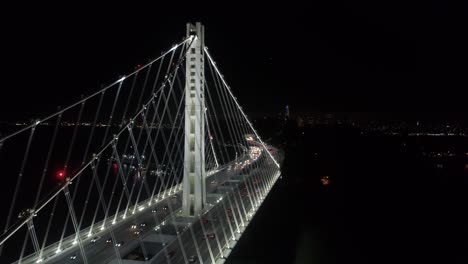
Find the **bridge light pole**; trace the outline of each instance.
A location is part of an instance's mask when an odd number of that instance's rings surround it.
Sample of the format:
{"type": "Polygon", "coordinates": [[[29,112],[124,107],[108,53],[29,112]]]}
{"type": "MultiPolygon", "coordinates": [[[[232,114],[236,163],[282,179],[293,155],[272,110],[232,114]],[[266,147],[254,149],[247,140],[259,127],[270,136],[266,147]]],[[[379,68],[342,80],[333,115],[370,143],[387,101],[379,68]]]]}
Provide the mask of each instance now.
{"type": "Polygon", "coordinates": [[[199,21],[195,24],[187,23],[187,37],[194,37],[186,54],[186,72],[185,95],[185,133],[183,191],[182,204],[182,214],[186,216],[196,216],[202,211],[206,202],[206,190],[205,179],[206,175],[205,168],[205,148],[204,144],[205,132],[205,126],[204,122],[205,118],[204,85],[204,28],[199,21]]]}

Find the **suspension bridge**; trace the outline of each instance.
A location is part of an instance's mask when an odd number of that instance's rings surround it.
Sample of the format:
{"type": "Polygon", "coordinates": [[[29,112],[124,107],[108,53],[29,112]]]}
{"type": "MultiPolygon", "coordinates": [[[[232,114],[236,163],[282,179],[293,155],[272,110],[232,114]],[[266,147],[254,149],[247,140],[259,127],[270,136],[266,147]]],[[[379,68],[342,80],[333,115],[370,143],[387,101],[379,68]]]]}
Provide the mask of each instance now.
{"type": "Polygon", "coordinates": [[[146,64],[135,67],[134,71],[70,105],[59,109],[54,113],[13,130],[0,138],[0,163],[2,178],[14,179],[14,183],[1,186],[0,249],[1,263],[31,264],[36,263],[133,263],[224,263],[247,226],[279,177],[283,154],[281,150],[263,142],[244,111],[204,43],[204,27],[199,23],[189,24],[183,40],[146,64]]]}

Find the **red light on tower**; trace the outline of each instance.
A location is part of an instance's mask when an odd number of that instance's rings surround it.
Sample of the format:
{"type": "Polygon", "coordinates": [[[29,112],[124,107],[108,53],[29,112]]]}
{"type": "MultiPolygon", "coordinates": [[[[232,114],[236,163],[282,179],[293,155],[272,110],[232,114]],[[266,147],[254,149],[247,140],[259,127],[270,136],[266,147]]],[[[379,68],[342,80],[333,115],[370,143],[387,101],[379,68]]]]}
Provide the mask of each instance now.
{"type": "Polygon", "coordinates": [[[60,171],[57,171],[56,175],[57,179],[62,180],[65,178],[65,172],[62,170],[58,170],[60,171]]]}

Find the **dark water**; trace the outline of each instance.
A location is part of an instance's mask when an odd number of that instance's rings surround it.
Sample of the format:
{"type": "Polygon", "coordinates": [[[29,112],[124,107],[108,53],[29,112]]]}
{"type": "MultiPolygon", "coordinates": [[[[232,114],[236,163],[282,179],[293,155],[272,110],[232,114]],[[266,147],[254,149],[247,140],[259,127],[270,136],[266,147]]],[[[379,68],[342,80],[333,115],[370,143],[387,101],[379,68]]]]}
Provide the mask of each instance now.
{"type": "Polygon", "coordinates": [[[468,263],[468,227],[466,213],[468,203],[467,194],[467,181],[468,173],[464,167],[468,162],[463,154],[468,151],[468,138],[408,138],[377,135],[362,135],[360,130],[339,128],[315,128],[302,131],[290,131],[285,148],[286,158],[283,167],[283,176],[260,209],[231,255],[228,263],[430,263],[468,263]],[[457,157],[443,160],[432,160],[422,156],[422,151],[443,149],[458,153],[457,157]],[[322,186],[319,178],[328,174],[333,182],[328,186],[322,186]],[[443,164],[443,168],[437,168],[437,164],[443,164]]]}

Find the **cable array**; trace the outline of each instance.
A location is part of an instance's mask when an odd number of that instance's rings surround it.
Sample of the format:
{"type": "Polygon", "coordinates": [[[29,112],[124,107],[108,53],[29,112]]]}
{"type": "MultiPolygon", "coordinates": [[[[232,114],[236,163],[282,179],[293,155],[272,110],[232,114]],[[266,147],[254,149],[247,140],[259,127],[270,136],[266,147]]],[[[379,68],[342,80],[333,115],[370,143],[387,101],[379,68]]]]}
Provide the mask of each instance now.
{"type": "Polygon", "coordinates": [[[205,123],[204,145],[206,176],[207,205],[202,214],[194,217],[184,217],[181,213],[181,184],[184,173],[184,115],[187,80],[184,65],[193,35],[133,72],[70,105],[44,118],[37,120],[13,133],[0,139],[0,161],[3,177],[16,177],[15,186],[4,186],[1,209],[7,212],[0,220],[3,231],[0,237],[0,256],[8,263],[44,263],[72,259],[79,263],[123,263],[123,259],[150,261],[154,263],[186,263],[197,260],[201,263],[215,263],[217,259],[226,257],[228,251],[239,237],[278,178],[282,156],[279,151],[263,142],[220,72],[208,50],[204,52],[207,71],[203,84],[205,106],[205,120],[197,120],[205,123]]]}

